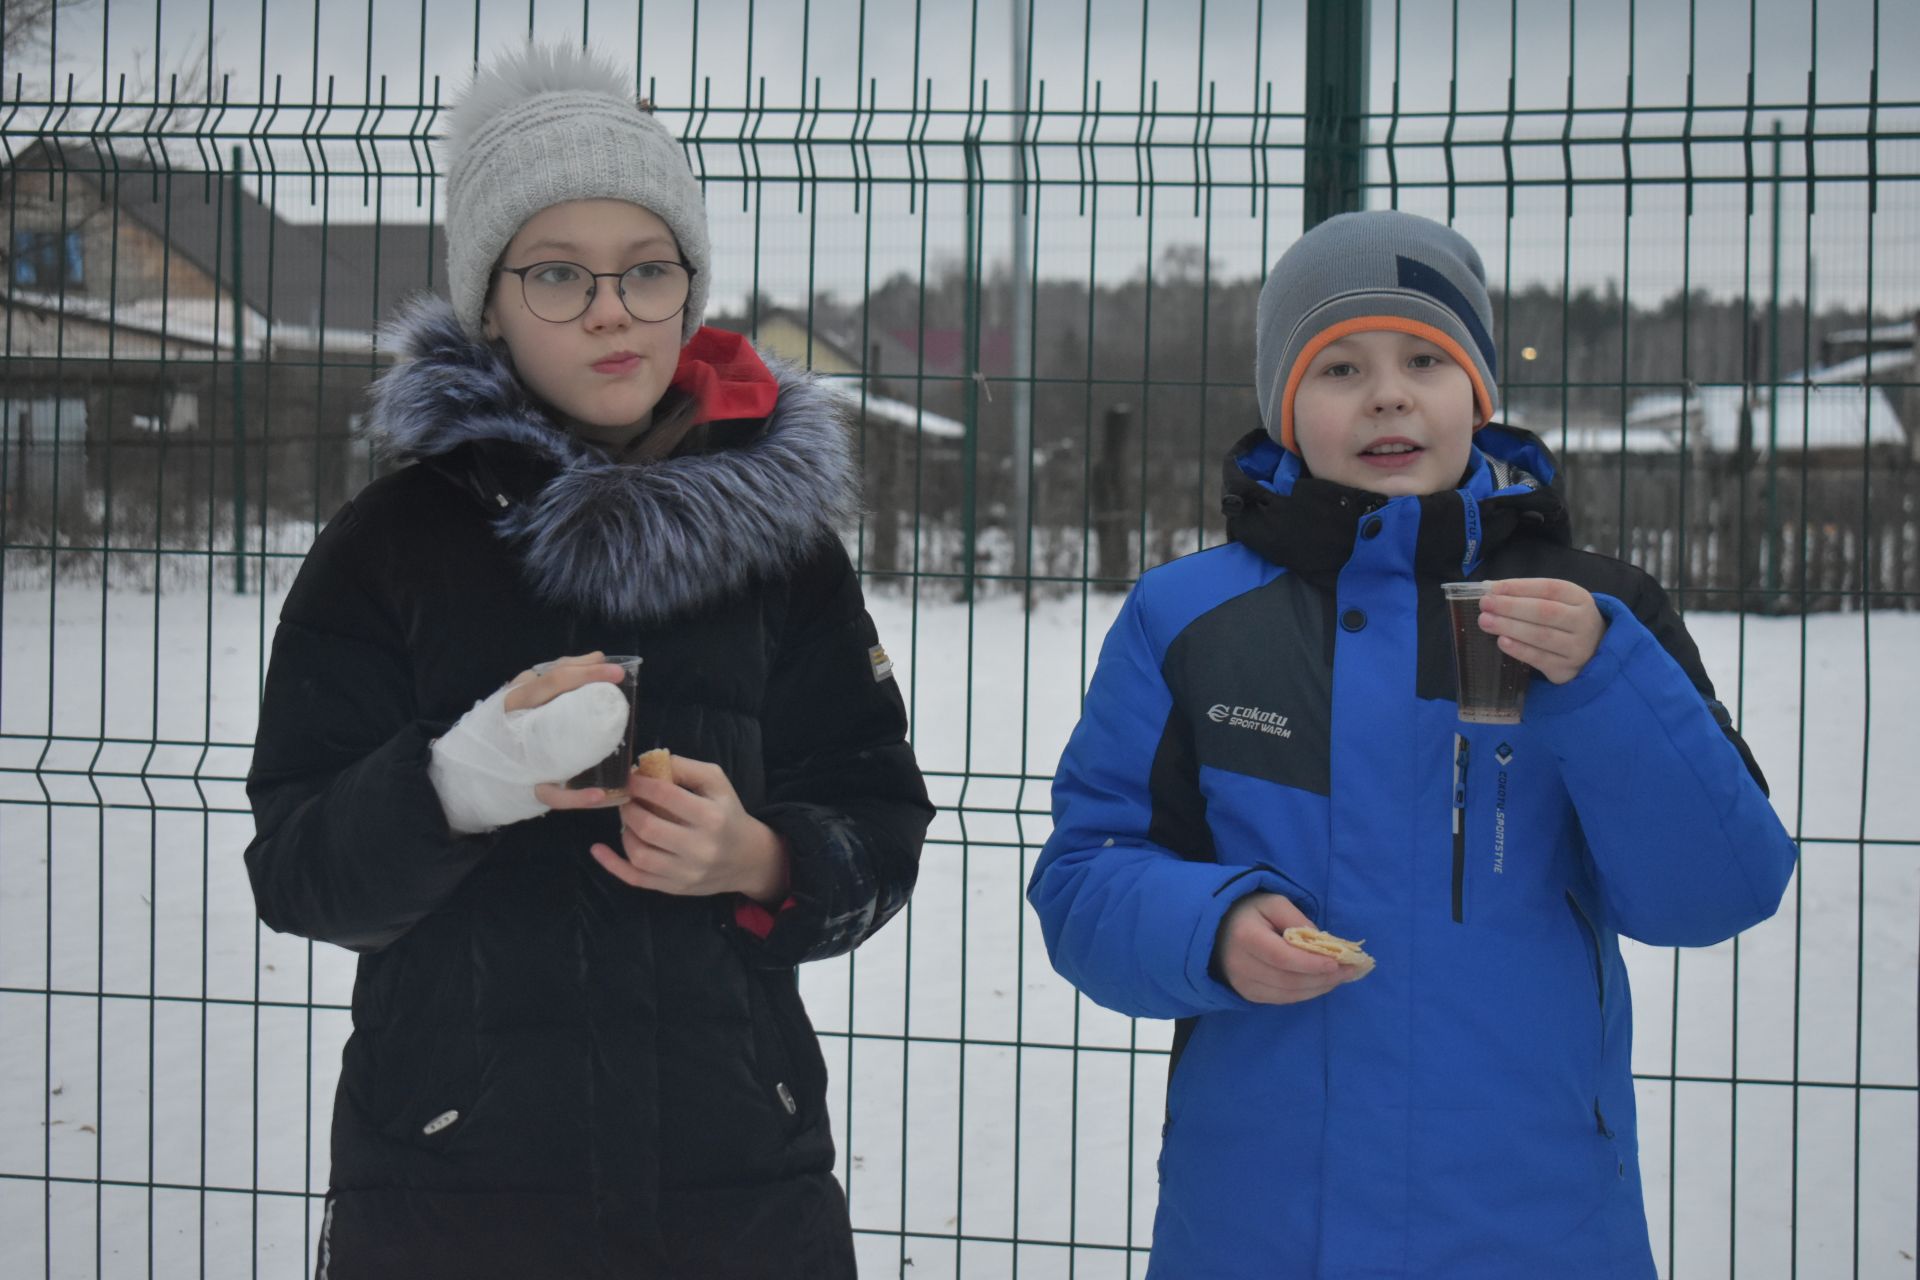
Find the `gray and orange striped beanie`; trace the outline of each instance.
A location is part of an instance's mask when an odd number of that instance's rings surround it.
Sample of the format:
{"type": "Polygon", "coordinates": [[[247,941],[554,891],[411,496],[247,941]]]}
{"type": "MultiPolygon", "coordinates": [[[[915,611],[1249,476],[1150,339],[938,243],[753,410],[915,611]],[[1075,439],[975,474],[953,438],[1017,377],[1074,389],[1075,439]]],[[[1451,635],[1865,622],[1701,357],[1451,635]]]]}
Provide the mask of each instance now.
{"type": "Polygon", "coordinates": [[[1470,375],[1481,421],[1491,421],[1499,407],[1491,308],[1481,257],[1463,236],[1441,223],[1395,209],[1338,214],[1315,226],[1285,251],[1269,274],[1259,297],[1256,342],[1256,386],[1262,419],[1270,435],[1285,448],[1294,449],[1292,400],[1312,357],[1339,337],[1362,330],[1389,329],[1416,334],[1445,349],[1470,375]]]}

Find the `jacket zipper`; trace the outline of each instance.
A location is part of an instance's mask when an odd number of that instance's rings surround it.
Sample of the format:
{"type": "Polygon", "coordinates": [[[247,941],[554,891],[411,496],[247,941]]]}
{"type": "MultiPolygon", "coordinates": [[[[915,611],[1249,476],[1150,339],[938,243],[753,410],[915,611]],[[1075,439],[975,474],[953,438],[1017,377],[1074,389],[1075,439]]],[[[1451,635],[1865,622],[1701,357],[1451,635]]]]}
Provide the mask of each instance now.
{"type": "MultiPolygon", "coordinates": [[[[1601,1042],[1604,1049],[1605,1037],[1605,975],[1597,929],[1592,920],[1571,889],[1564,891],[1565,899],[1578,924],[1585,933],[1592,951],[1599,1013],[1601,1042]]],[[[1604,1115],[1597,1096],[1592,1106],[1598,1135],[1611,1140],[1615,1135],[1604,1115]]]]}
{"type": "Polygon", "coordinates": [[[1451,902],[1453,921],[1463,923],[1465,857],[1466,799],[1470,747],[1464,735],[1456,732],[1453,769],[1452,856],[1451,902]]]}

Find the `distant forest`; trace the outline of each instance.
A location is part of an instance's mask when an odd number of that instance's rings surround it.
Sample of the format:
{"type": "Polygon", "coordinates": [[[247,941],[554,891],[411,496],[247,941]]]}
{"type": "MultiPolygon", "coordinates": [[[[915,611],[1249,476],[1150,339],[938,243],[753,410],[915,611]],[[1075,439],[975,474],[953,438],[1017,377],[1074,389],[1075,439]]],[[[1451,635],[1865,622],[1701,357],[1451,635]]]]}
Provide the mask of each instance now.
{"type": "MultiPolygon", "coordinates": [[[[1627,305],[1612,284],[1603,290],[1582,289],[1569,296],[1540,285],[1493,296],[1495,335],[1503,359],[1499,376],[1506,404],[1536,421],[1617,417],[1624,383],[1629,398],[1664,385],[1765,380],[1769,355],[1767,299],[1759,295],[1749,304],[1700,292],[1670,295],[1655,306],[1627,305]]],[[[1057,383],[1111,383],[1093,396],[1095,417],[1111,399],[1139,400],[1143,384],[1208,382],[1207,419],[1223,415],[1243,424],[1253,409],[1251,385],[1258,279],[1203,280],[1197,251],[1182,246],[1164,254],[1152,278],[1089,288],[1081,281],[1043,279],[1034,293],[1036,423],[1084,418],[1083,387],[1061,389],[1057,383]]],[[[814,329],[856,352],[871,335],[959,334],[967,318],[966,278],[956,269],[926,280],[900,273],[879,285],[865,302],[819,294],[812,306],[814,329]]],[[[1830,333],[1867,324],[1863,310],[1823,309],[1809,321],[1803,302],[1783,302],[1778,316],[1780,373],[1785,377],[1822,362],[1821,342],[1830,333]]],[[[1002,272],[981,282],[982,369],[990,381],[1010,372],[1011,289],[1002,272]]],[[[963,409],[962,391],[929,368],[925,407],[957,417],[963,409]]],[[[751,328],[751,313],[708,317],[712,323],[743,330],[751,328]]],[[[915,369],[882,367],[881,376],[897,385],[912,380],[915,369]]],[[[982,404],[983,424],[1006,405],[997,388],[993,405],[982,404]]],[[[1875,323],[1894,323],[1908,316],[1881,314],[1875,323]]],[[[1190,430],[1199,405],[1186,398],[1190,430]]]]}
{"type": "MultiPolygon", "coordinates": [[[[1252,381],[1258,280],[1205,280],[1196,255],[1177,251],[1163,256],[1152,278],[1090,288],[1081,281],[1041,280],[1034,294],[1033,504],[1037,566],[1062,572],[1084,571],[1082,528],[1120,551],[1101,577],[1160,561],[1220,535],[1218,500],[1222,459],[1233,441],[1259,425],[1252,381]]],[[[1505,419],[1521,421],[1551,441],[1561,424],[1616,424],[1634,400],[1684,385],[1766,381],[1770,350],[1765,296],[1749,304],[1701,292],[1628,307],[1616,288],[1560,293],[1537,285],[1493,298],[1505,419]]],[[[801,319],[868,369],[867,390],[958,420],[967,415],[969,386],[960,359],[969,312],[966,279],[957,269],[934,277],[894,276],[863,301],[820,295],[801,319]]],[[[871,563],[906,565],[909,541],[962,521],[969,470],[956,440],[873,427],[871,420],[862,438],[876,538],[871,563]]],[[[1009,556],[993,540],[1016,531],[1010,281],[1001,273],[980,283],[980,379],[973,384],[980,431],[971,476],[983,561],[1004,568],[1009,556]]],[[[1778,318],[1778,368],[1783,380],[1822,364],[1826,336],[1867,325],[1862,311],[1836,308],[1809,315],[1797,301],[1782,305],[1778,318]]],[[[1627,484],[1614,460],[1587,459],[1575,470],[1607,492],[1674,481],[1674,461],[1649,462],[1650,474],[1627,484]]],[[[1643,537],[1673,555],[1677,496],[1638,532],[1621,528],[1603,538],[1611,549],[1643,537]]],[[[1696,480],[1690,519],[1734,522],[1739,503],[1713,510],[1696,480]]],[[[1695,574],[1734,580],[1752,568],[1718,561],[1695,574]]],[[[752,310],[708,317],[715,324],[750,332],[752,310]]],[[[1874,323],[1895,323],[1908,317],[1881,313],[1874,323]]],[[[1730,470],[1717,483],[1740,485],[1730,470]]]]}

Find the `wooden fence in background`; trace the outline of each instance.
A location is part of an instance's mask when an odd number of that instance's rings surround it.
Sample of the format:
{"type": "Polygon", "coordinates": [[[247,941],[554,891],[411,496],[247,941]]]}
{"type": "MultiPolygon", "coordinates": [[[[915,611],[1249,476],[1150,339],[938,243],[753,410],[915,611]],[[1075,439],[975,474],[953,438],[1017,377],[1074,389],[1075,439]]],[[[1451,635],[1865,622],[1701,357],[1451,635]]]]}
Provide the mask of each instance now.
{"type": "Polygon", "coordinates": [[[1561,480],[1580,545],[1627,559],[1651,573],[1689,609],[1783,613],[1881,608],[1920,609],[1920,468],[1904,450],[1864,451],[1857,449],[1782,455],[1771,469],[1764,455],[1576,454],[1563,458],[1561,480]]]}

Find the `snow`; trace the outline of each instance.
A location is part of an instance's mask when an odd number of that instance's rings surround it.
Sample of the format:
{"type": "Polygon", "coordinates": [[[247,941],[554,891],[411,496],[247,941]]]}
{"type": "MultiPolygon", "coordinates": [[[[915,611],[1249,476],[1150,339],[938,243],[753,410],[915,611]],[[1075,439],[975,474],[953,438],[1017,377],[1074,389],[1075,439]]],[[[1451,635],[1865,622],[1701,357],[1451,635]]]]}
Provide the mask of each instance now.
{"type": "MultiPolygon", "coordinates": [[[[1904,446],[1908,439],[1899,417],[1881,387],[1820,381],[1810,385],[1781,384],[1777,389],[1777,416],[1769,403],[1767,387],[1757,388],[1750,406],[1746,406],[1746,391],[1737,386],[1717,385],[1693,387],[1687,395],[1663,394],[1640,397],[1631,404],[1627,416],[1628,440],[1638,452],[1658,449],[1648,442],[1665,433],[1673,450],[1680,446],[1683,411],[1688,445],[1718,453],[1732,453],[1740,447],[1742,408],[1748,407],[1754,450],[1765,452],[1771,427],[1777,423],[1777,443],[1781,452],[1874,445],[1904,446]]],[[[1598,431],[1589,449],[1619,448],[1619,432],[1598,431]]]]}
{"type": "Polygon", "coordinates": [[[1786,375],[1783,381],[1790,384],[1805,381],[1817,384],[1838,383],[1863,383],[1876,378],[1880,383],[1894,383],[1910,380],[1916,357],[1912,351],[1877,349],[1828,366],[1819,367],[1805,373],[1797,372],[1786,375]]]}
{"type": "MultiPolygon", "coordinates": [[[[241,786],[277,597],[232,594],[224,574],[173,573],[158,594],[77,582],[10,587],[0,600],[0,1092],[0,1272],[55,1276],[308,1275],[353,958],[257,926],[240,856],[251,829],[241,786]]],[[[866,1275],[998,1277],[1143,1274],[1170,1026],[1127,1021],[1078,997],[1051,972],[1021,889],[1047,828],[1048,782],[1118,597],[1066,595],[1025,610],[1005,595],[959,603],[949,583],[926,582],[913,594],[875,594],[871,606],[914,715],[916,744],[942,807],[914,903],[854,957],[807,967],[802,981],[833,1071],[833,1115],[866,1275]]],[[[1775,807],[1804,843],[1802,866],[1780,915],[1730,944],[1681,954],[1631,944],[1643,1171],[1662,1276],[1913,1276],[1916,1226],[1916,983],[1920,981],[1920,802],[1911,781],[1920,742],[1920,616],[1878,613],[1766,619],[1696,613],[1688,620],[1708,666],[1771,778],[1775,807]]]]}
{"type": "MultiPolygon", "coordinates": [[[[124,300],[81,293],[49,293],[16,289],[6,296],[9,302],[53,318],[94,321],[116,330],[202,346],[215,353],[232,351],[231,297],[194,298],[166,297],[124,300]]],[[[335,355],[376,351],[375,333],[367,329],[274,323],[260,311],[248,307],[245,317],[245,350],[249,356],[261,357],[270,338],[276,351],[314,351],[323,349],[335,355]]],[[[108,353],[110,347],[106,331],[88,332],[77,327],[60,341],[59,353],[67,357],[108,353]]],[[[8,347],[8,355],[22,357],[35,354],[29,338],[22,336],[8,347]]],[[[205,359],[211,355],[195,353],[174,358],[205,359]]]]}
{"type": "Polygon", "coordinates": [[[864,413],[868,418],[891,423],[910,432],[918,430],[929,436],[947,439],[962,439],[967,432],[963,423],[925,409],[919,405],[868,392],[863,399],[855,388],[839,383],[829,382],[831,389],[846,402],[850,412],[856,414],[864,413]]]}

